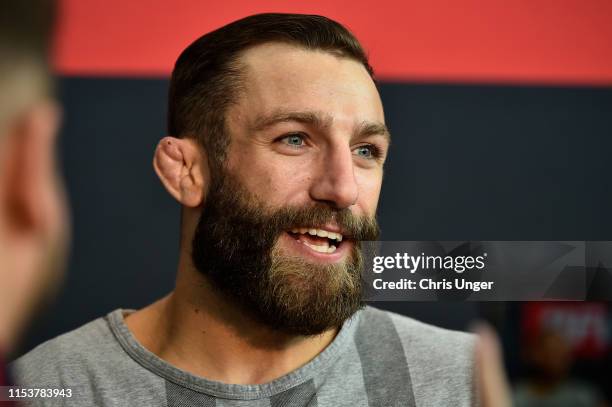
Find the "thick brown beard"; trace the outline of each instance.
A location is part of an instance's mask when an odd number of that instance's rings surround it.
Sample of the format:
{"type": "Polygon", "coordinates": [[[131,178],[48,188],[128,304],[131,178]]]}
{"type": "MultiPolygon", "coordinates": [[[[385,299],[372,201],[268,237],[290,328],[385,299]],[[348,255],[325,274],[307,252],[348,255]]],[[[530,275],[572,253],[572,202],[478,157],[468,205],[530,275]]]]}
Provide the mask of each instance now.
{"type": "Polygon", "coordinates": [[[359,241],[378,239],[379,230],[375,218],[355,217],[349,209],[336,209],[320,204],[302,208],[284,207],[277,209],[269,208],[243,187],[235,177],[225,172],[209,191],[194,237],[192,256],[195,267],[207,277],[213,286],[231,298],[247,313],[270,328],[284,333],[300,335],[314,335],[339,326],[363,306],[361,269],[363,263],[359,241]],[[289,229],[308,225],[322,225],[332,221],[339,225],[354,242],[352,253],[346,260],[335,264],[323,265],[308,262],[302,258],[283,254],[278,247],[278,238],[289,229]]]}

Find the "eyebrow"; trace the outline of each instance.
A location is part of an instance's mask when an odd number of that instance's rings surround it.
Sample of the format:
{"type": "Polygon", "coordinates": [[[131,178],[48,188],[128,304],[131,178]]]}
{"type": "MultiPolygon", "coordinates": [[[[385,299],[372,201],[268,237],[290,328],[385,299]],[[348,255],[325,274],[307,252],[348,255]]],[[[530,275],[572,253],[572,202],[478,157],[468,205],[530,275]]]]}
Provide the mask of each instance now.
{"type": "Polygon", "coordinates": [[[384,123],[376,122],[369,122],[365,121],[361,123],[356,134],[357,137],[364,137],[376,135],[380,135],[384,137],[389,144],[391,141],[391,135],[389,130],[384,123]]]}
{"type": "Polygon", "coordinates": [[[256,131],[260,131],[278,123],[291,122],[296,122],[313,126],[319,129],[325,129],[331,126],[332,120],[330,116],[311,111],[279,111],[267,116],[263,116],[256,119],[252,127],[256,131]]]}
{"type": "MultiPolygon", "coordinates": [[[[329,128],[333,122],[333,118],[328,115],[313,111],[279,111],[270,115],[257,118],[252,126],[253,131],[260,131],[279,123],[296,122],[312,126],[320,130],[324,130],[329,128]]],[[[380,122],[376,122],[362,121],[358,127],[354,135],[355,138],[361,138],[376,135],[382,135],[389,143],[391,138],[390,133],[386,125],[380,122]]]]}

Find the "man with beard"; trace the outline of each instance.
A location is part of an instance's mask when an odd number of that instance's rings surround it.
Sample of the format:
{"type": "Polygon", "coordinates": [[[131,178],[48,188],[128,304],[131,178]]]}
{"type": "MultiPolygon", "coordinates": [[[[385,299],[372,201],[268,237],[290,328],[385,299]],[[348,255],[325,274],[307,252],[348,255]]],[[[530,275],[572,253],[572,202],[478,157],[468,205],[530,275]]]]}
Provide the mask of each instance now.
{"type": "Polygon", "coordinates": [[[52,83],[47,57],[52,28],[54,2],[43,0],[7,0],[0,2],[0,386],[5,386],[9,379],[2,362],[14,351],[30,319],[38,309],[54,293],[60,279],[67,246],[67,218],[63,190],[56,166],[55,143],[60,118],[59,109],[53,96],[52,83]]]}
{"type": "Polygon", "coordinates": [[[178,58],[171,79],[169,98],[169,133],[156,148],[153,166],[168,192],[182,204],[181,239],[176,286],[172,293],[140,311],[119,310],[38,347],[16,363],[22,381],[44,387],[72,388],[72,398],[61,400],[68,405],[261,406],[466,406],[474,403],[473,336],[429,326],[402,316],[366,307],[362,302],[360,242],[378,238],[375,216],[390,139],[370,65],[358,41],[342,25],[318,15],[260,14],[237,21],[197,39],[178,58]]]}

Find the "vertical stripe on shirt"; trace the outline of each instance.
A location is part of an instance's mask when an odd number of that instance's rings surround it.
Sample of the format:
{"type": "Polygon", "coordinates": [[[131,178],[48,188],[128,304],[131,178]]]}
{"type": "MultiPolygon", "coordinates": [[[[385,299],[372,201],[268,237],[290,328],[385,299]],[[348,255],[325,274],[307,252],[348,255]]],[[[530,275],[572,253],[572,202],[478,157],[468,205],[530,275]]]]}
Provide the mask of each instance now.
{"type": "Polygon", "coordinates": [[[166,394],[168,407],[191,407],[195,406],[202,407],[215,407],[216,403],[215,398],[209,395],[197,392],[178,385],[166,380],[166,394]]]}
{"type": "Polygon", "coordinates": [[[313,379],[311,379],[297,386],[271,397],[270,401],[271,407],[288,407],[292,406],[317,407],[317,397],[313,379]]]}
{"type": "Polygon", "coordinates": [[[356,333],[355,340],[363,372],[363,378],[369,406],[397,406],[408,407],[416,405],[413,392],[411,378],[403,347],[398,334],[390,316],[380,311],[375,312],[363,313],[356,333]]]}

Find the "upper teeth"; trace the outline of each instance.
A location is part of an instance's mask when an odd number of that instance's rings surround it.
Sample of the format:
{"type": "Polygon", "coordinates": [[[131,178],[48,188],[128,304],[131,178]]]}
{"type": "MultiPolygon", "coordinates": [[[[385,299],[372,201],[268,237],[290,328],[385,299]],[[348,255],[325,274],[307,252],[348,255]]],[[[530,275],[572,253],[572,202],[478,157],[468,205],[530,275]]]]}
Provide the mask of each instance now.
{"type": "Polygon", "coordinates": [[[343,238],[342,234],[321,229],[309,228],[311,229],[305,228],[295,228],[290,231],[294,233],[306,234],[307,233],[314,236],[324,237],[341,242],[343,238]]]}

